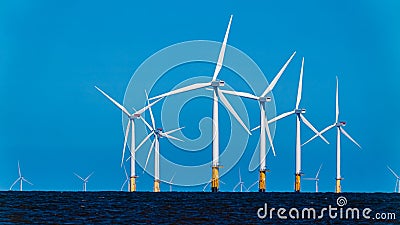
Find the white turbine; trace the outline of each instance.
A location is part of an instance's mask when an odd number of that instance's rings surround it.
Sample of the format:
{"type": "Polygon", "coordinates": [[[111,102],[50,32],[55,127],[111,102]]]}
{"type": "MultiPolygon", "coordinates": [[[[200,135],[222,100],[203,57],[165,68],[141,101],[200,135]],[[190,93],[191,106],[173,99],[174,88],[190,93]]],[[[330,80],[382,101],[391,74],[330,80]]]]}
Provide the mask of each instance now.
{"type": "Polygon", "coordinates": [[[388,165],[387,167],[392,173],[396,178],[396,182],[394,190],[394,192],[396,192],[400,193],[400,178],[388,165]]]}
{"type": "Polygon", "coordinates": [[[131,133],[130,154],[131,152],[130,159],[131,159],[130,164],[131,168],[130,169],[131,177],[130,175],[130,180],[128,188],[130,192],[136,191],[136,178],[137,178],[135,170],[135,150],[134,152],[135,146],[135,123],[134,119],[140,117],[142,113],[143,113],[151,106],[158,102],[160,99],[141,109],[132,114],[123,106],[113,99],[103,91],[99,88],[95,86],[95,88],[99,91],[106,97],[124,113],[129,119],[128,123],[125,130],[124,143],[122,154],[121,167],[122,167],[124,159],[125,151],[127,144],[127,143],[129,132],[131,129],[131,133]]]}
{"type": "Polygon", "coordinates": [[[259,102],[260,112],[260,125],[253,129],[252,131],[261,127],[260,132],[260,137],[259,144],[260,148],[259,155],[260,165],[259,172],[260,170],[259,179],[259,192],[265,192],[266,188],[266,174],[267,169],[266,164],[266,134],[267,136],[274,156],[276,156],[275,150],[272,138],[268,124],[268,119],[266,115],[266,104],[264,103],[271,101],[271,98],[266,95],[271,92],[281,76],[292,59],[295,56],[296,52],[294,52],[281,69],[275,77],[269,86],[264,91],[261,96],[256,96],[252,94],[243,92],[229,91],[225,90],[221,90],[222,93],[224,93],[256,100],[259,102]]]}
{"type": "Polygon", "coordinates": [[[272,123],[283,118],[291,115],[294,114],[296,115],[296,158],[295,163],[296,161],[295,174],[295,190],[296,192],[300,192],[300,179],[302,174],[301,167],[301,155],[300,126],[302,121],[307,127],[308,127],[318,136],[322,138],[325,142],[329,144],[329,143],[312,125],[305,117],[303,114],[305,114],[306,110],[304,109],[300,109],[299,106],[301,100],[302,92],[302,84],[304,64],[304,58],[303,56],[302,63],[300,73],[300,77],[299,81],[297,97],[295,108],[293,111],[290,111],[282,114],[270,120],[268,123],[272,123]]]}
{"type": "Polygon", "coordinates": [[[149,99],[151,100],[172,95],[193,90],[207,87],[211,87],[213,90],[213,113],[212,117],[213,121],[212,132],[212,180],[211,178],[212,183],[211,187],[213,192],[217,192],[219,188],[219,166],[220,168],[219,159],[219,129],[218,104],[219,100],[220,100],[246,131],[251,135],[250,131],[245,125],[231,105],[228,101],[219,87],[224,86],[224,81],[216,79],[222,67],[228,37],[233,16],[231,15],[230,19],[225,35],[219,55],[217,63],[212,80],[206,83],[197,83],[165,93],[149,99]]]}
{"type": "Polygon", "coordinates": [[[175,172],[169,181],[163,181],[164,183],[169,184],[169,188],[170,186],[169,191],[172,192],[172,186],[176,184],[173,183],[174,176],[175,178],[176,173],[175,172]]]}
{"type": "Polygon", "coordinates": [[[313,178],[304,178],[304,180],[314,180],[315,182],[315,192],[318,192],[319,191],[318,186],[319,178],[319,174],[323,164],[321,164],[317,173],[316,172],[316,176],[313,178]]]}
{"type": "MultiPolygon", "coordinates": [[[[160,156],[159,151],[159,139],[163,137],[180,141],[182,141],[182,140],[170,135],[171,134],[182,129],[183,129],[183,127],[172,130],[165,132],[164,133],[162,128],[156,128],[156,126],[150,103],[148,97],[147,99],[148,103],[148,107],[152,125],[151,127],[147,121],[146,121],[141,117],[140,117],[143,121],[150,131],[150,132],[142,141],[137,147],[135,150],[136,152],[152,135],[154,138],[149,151],[147,157],[144,169],[145,170],[147,166],[148,161],[152,152],[154,146],[155,151],[154,156],[154,187],[153,191],[156,192],[160,192],[160,186],[159,188],[160,179],[160,175],[159,160],[160,156]]],[[[146,96],[147,98],[147,94],[146,92],[146,96]]]]}
{"type": "Polygon", "coordinates": [[[92,175],[94,172],[93,172],[85,178],[83,178],[77,174],[75,172],[74,175],[75,175],[80,179],[83,181],[83,191],[86,192],[86,185],[89,179],[92,175]]]}
{"type": "Polygon", "coordinates": [[[18,182],[20,182],[20,191],[23,191],[23,181],[27,182],[28,184],[33,185],[33,184],[23,177],[21,171],[19,161],[18,162],[18,171],[19,177],[15,180],[13,184],[11,185],[10,190],[12,190],[13,186],[18,182]]]}
{"type": "MultiPolygon", "coordinates": [[[[346,125],[346,122],[342,121],[339,122],[338,117],[339,119],[339,104],[338,83],[338,79],[336,76],[336,113],[335,122],[331,125],[330,125],[321,131],[320,134],[322,134],[331,129],[335,127],[337,128],[337,143],[336,160],[337,158],[336,165],[336,185],[335,192],[340,194],[341,190],[341,180],[343,179],[341,176],[341,158],[340,137],[341,133],[343,134],[356,145],[361,149],[361,146],[345,131],[343,127],[346,125]]],[[[313,136],[313,137],[303,144],[304,145],[308,143],[316,137],[317,136],[313,136]]]]}
{"type": "Polygon", "coordinates": [[[247,190],[246,186],[245,186],[243,181],[242,180],[241,174],[240,171],[240,167],[239,170],[239,181],[235,186],[233,189],[234,192],[238,186],[239,187],[240,185],[240,192],[243,192],[243,188],[245,188],[245,190],[247,190]]]}

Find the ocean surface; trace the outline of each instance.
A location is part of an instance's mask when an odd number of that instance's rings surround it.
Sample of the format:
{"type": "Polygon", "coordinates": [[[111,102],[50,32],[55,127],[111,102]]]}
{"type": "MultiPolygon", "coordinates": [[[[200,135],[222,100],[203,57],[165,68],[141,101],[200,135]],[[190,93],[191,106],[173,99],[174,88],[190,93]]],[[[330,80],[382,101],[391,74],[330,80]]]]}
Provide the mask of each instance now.
{"type": "Polygon", "coordinates": [[[142,192],[133,193],[121,192],[52,192],[30,191],[26,192],[9,191],[0,193],[0,224],[308,224],[312,223],[319,224],[400,224],[400,194],[392,193],[345,193],[339,194],[329,193],[228,193],[164,192],[160,193],[142,192]]]}

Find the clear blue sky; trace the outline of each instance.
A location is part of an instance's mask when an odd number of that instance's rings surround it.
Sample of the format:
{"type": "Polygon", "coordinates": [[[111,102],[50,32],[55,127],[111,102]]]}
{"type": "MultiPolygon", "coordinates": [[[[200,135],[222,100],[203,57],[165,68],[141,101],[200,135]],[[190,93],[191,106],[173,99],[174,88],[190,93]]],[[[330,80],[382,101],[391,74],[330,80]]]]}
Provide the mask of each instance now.
{"type": "MultiPolygon", "coordinates": [[[[17,1],[0,2],[0,190],[7,190],[17,176],[17,160],[20,160],[23,173],[35,186],[24,185],[26,190],[81,190],[81,184],[72,172],[85,176],[96,171],[88,184],[88,190],[119,190],[124,180],[123,170],[119,167],[123,138],[120,112],[93,88],[97,85],[122,103],[128,83],[137,67],[147,58],[164,47],[184,41],[197,40],[222,41],[230,14],[235,14],[228,43],[249,55],[258,64],[270,82],[289,55],[296,49],[297,55],[273,91],[278,114],[292,109],[295,103],[298,74],[302,56],[306,59],[302,106],[307,109],[307,118],[320,130],[334,121],[335,75],[339,76],[341,119],[349,122],[345,129],[363,146],[362,151],[342,137],[342,161],[343,191],[392,192],[396,181],[386,168],[387,164],[400,174],[399,103],[400,63],[400,4],[396,1],[308,1],[263,1],[234,3],[230,1],[174,2],[120,1],[116,3],[93,1],[17,1]]],[[[278,123],[274,142],[278,154],[276,158],[268,156],[269,167],[272,171],[267,178],[267,190],[272,191],[293,191],[295,120],[293,116],[278,123]]],[[[335,174],[335,131],[330,131],[325,135],[332,144],[328,146],[318,139],[303,149],[303,171],[311,177],[323,161],[324,165],[320,175],[320,191],[333,191],[335,174]]],[[[220,187],[229,192],[238,181],[237,171],[240,166],[247,187],[257,179],[257,171],[246,172],[252,152],[245,152],[238,165],[222,179],[227,184],[220,187]]],[[[259,123],[258,104],[246,102],[252,128],[259,123]]],[[[152,178],[138,170],[139,176],[138,190],[152,190],[152,178]]],[[[196,134],[199,120],[192,125],[186,125],[185,135],[196,134]]],[[[314,183],[302,181],[302,191],[314,191],[314,183]]],[[[249,149],[254,149],[259,138],[256,132],[250,139],[249,149]]],[[[302,140],[312,136],[308,130],[304,129],[302,140]]],[[[191,191],[202,189],[197,187],[174,189],[191,191]]],[[[210,147],[204,156],[211,156],[210,147]]],[[[177,75],[173,83],[180,83],[177,75]]],[[[192,113],[205,113],[193,109],[192,113]]],[[[228,115],[223,109],[222,118],[228,115]]],[[[168,190],[164,184],[161,189],[168,190]]],[[[221,137],[222,145],[225,137],[221,137]]]]}

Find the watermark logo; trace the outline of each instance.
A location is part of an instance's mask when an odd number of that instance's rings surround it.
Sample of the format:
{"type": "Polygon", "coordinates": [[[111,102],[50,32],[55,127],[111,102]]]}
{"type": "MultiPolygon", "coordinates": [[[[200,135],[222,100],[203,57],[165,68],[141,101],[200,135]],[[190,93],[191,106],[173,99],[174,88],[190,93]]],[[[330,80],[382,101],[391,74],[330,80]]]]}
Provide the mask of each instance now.
{"type": "Polygon", "coordinates": [[[363,208],[351,207],[345,207],[348,203],[346,198],[342,196],[339,196],[336,201],[337,207],[330,205],[327,207],[323,207],[319,209],[312,207],[297,208],[295,207],[288,209],[283,207],[277,208],[272,207],[268,209],[268,203],[264,203],[264,207],[260,207],[257,211],[257,215],[259,219],[279,219],[284,220],[288,219],[299,220],[320,220],[324,218],[332,219],[349,220],[357,219],[376,220],[396,220],[396,213],[392,212],[376,212],[374,213],[372,209],[368,207],[363,208]]]}

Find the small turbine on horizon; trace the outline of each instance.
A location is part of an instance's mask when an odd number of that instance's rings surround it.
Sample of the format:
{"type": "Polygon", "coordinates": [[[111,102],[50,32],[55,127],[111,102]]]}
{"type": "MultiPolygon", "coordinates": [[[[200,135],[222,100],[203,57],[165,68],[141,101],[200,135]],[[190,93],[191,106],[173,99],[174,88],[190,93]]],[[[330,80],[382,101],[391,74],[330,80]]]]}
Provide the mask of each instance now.
{"type": "Polygon", "coordinates": [[[387,167],[392,173],[396,178],[396,182],[394,190],[394,192],[400,193],[400,178],[388,165],[387,167]]]}
{"type": "Polygon", "coordinates": [[[239,182],[237,183],[233,189],[234,193],[236,189],[236,188],[240,186],[240,192],[243,192],[243,187],[246,191],[247,190],[246,186],[245,186],[243,181],[242,180],[240,169],[239,167],[239,182]]]}
{"type": "Polygon", "coordinates": [[[11,185],[10,190],[12,190],[13,186],[18,182],[20,182],[20,190],[18,191],[23,191],[23,181],[27,182],[28,184],[33,185],[33,184],[23,177],[21,171],[19,161],[18,162],[18,171],[19,177],[15,180],[13,184],[11,185]]]}
{"type": "Polygon", "coordinates": [[[315,182],[315,192],[319,192],[318,186],[319,178],[319,174],[323,164],[321,164],[317,173],[316,172],[316,176],[313,178],[304,178],[304,180],[314,180],[315,182]]]}
{"type": "Polygon", "coordinates": [[[86,185],[89,179],[92,175],[94,172],[92,172],[92,173],[85,178],[85,179],[78,175],[79,174],[74,173],[74,175],[75,175],[80,179],[83,181],[83,191],[86,192],[86,185]]]}

